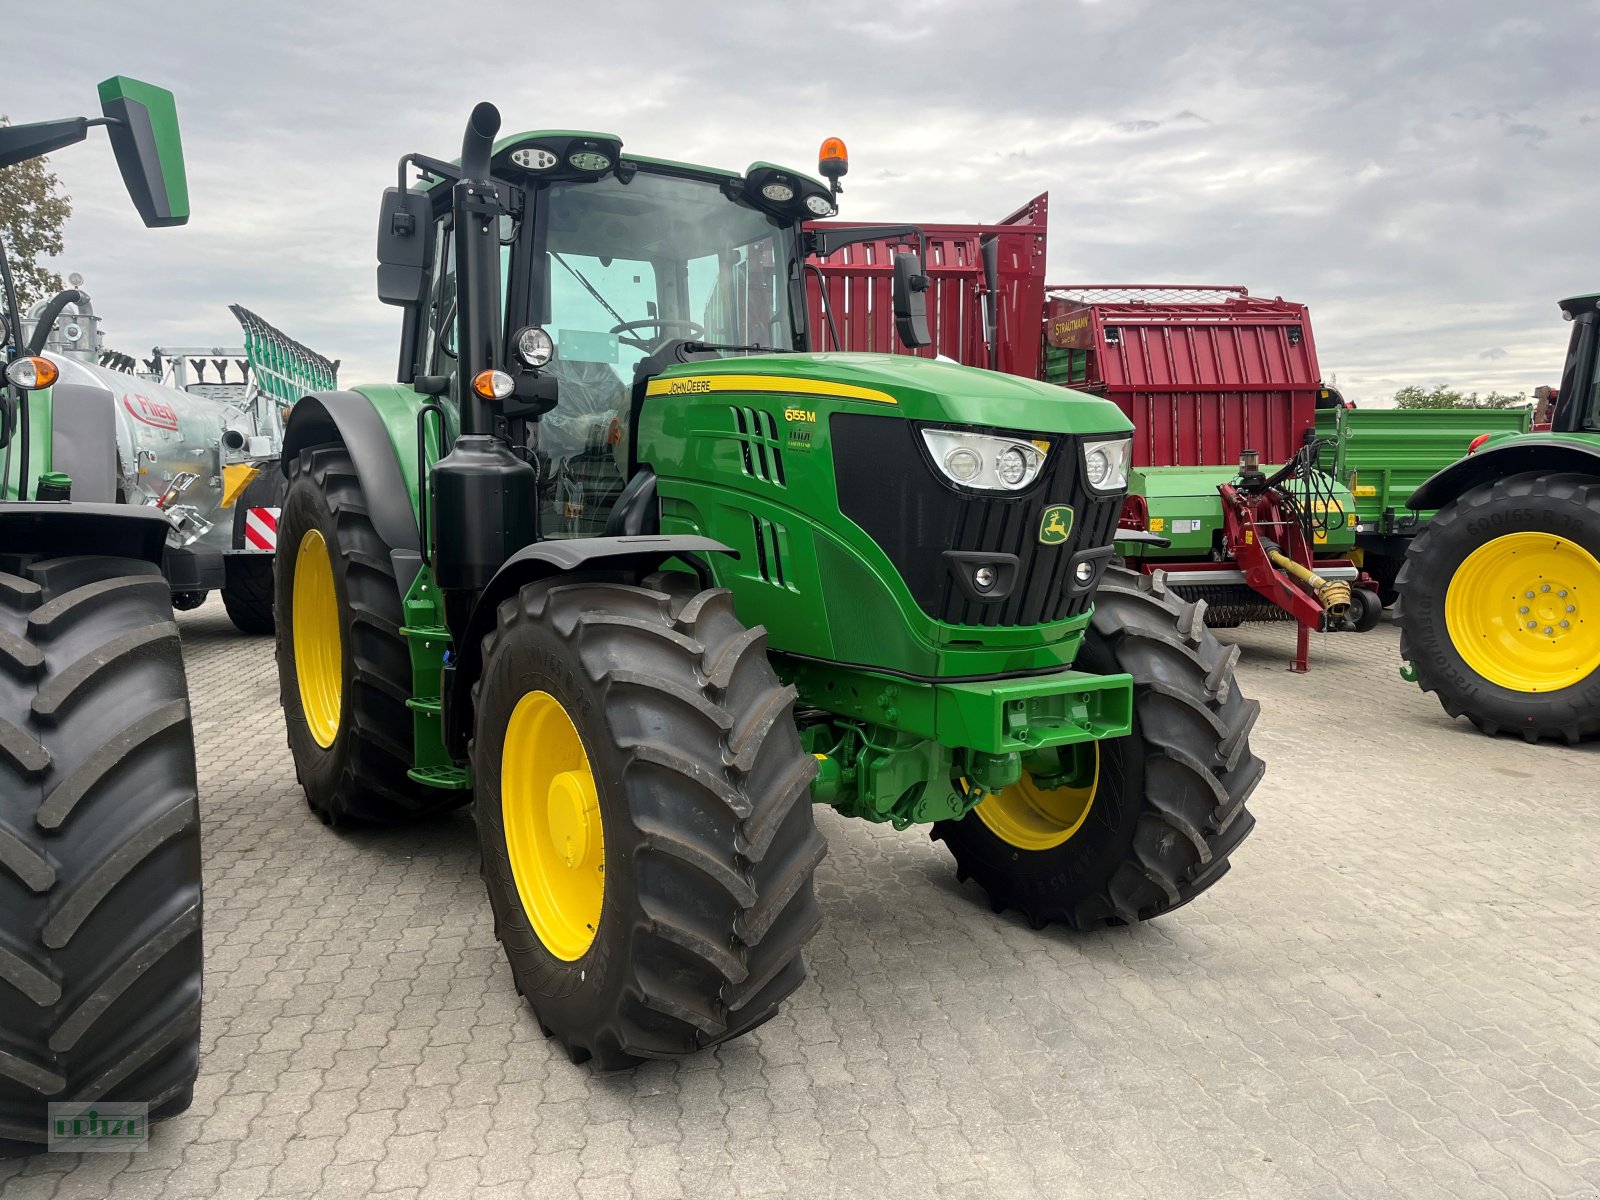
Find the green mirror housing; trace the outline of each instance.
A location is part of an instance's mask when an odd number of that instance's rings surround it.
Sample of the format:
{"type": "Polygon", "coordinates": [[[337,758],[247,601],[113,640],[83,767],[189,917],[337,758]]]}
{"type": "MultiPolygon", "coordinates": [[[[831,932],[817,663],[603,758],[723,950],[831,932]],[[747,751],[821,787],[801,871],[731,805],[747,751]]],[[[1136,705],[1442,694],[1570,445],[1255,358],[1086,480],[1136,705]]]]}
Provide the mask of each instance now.
{"type": "Polygon", "coordinates": [[[144,223],[151,228],[186,224],[190,211],[185,168],[175,101],[171,91],[123,76],[115,76],[99,84],[102,112],[109,122],[108,131],[124,183],[144,223]]]}

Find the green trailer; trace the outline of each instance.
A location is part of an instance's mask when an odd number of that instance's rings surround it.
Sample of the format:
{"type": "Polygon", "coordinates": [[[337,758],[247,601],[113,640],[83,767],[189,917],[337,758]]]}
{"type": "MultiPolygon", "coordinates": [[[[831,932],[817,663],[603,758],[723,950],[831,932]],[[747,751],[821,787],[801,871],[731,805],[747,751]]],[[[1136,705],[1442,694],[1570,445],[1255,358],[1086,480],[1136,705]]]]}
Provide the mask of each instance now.
{"type": "Polygon", "coordinates": [[[1352,497],[1354,517],[1352,558],[1377,582],[1382,603],[1387,608],[1397,599],[1396,582],[1410,540],[1418,534],[1434,511],[1417,512],[1409,507],[1413,493],[1433,475],[1462,457],[1474,439],[1487,435],[1528,433],[1531,427],[1532,409],[1391,409],[1340,407],[1317,410],[1316,431],[1325,444],[1320,460],[1352,497]]]}

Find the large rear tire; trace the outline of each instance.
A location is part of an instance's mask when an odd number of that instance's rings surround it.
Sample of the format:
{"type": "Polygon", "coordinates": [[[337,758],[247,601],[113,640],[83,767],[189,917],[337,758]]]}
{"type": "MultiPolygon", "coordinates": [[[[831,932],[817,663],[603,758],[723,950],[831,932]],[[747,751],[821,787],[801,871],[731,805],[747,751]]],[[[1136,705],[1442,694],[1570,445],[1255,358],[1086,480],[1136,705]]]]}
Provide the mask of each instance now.
{"type": "Polygon", "coordinates": [[[201,994],[201,870],[195,754],[184,666],[167,584],[153,563],[113,557],[34,559],[0,556],[0,1015],[0,1150],[43,1149],[50,1102],[119,1101],[147,1104],[153,1117],[186,1109],[197,1073],[201,994]]]}
{"type": "Polygon", "coordinates": [[[1547,738],[1573,743],[1600,736],[1600,480],[1590,476],[1527,473],[1475,488],[1440,510],[1411,544],[1399,579],[1402,658],[1413,664],[1422,691],[1434,693],[1450,717],[1464,716],[1484,734],[1518,734],[1531,743],[1547,738]]]}
{"type": "Polygon", "coordinates": [[[1233,677],[1239,649],[1220,645],[1204,623],[1204,602],[1186,602],[1166,589],[1158,578],[1112,568],[1097,593],[1095,612],[1076,666],[1100,674],[1129,672],[1134,682],[1134,721],[1131,735],[1066,755],[988,801],[960,820],[935,823],[931,837],[944,841],[955,858],[958,880],[973,879],[985,889],[996,912],[1016,907],[1035,928],[1057,921],[1079,931],[1146,920],[1182,906],[1217,882],[1229,870],[1230,856],[1255,825],[1245,803],[1265,772],[1248,741],[1260,705],[1241,696],[1233,677]]]}
{"type": "Polygon", "coordinates": [[[361,481],[344,446],[328,445],[304,450],[290,466],[289,487],[282,507],[276,563],[277,659],[288,743],[310,809],[329,826],[353,821],[386,824],[418,819],[468,802],[468,792],[428,788],[410,779],[412,715],[405,702],[412,695],[410,654],[401,633],[402,603],[389,550],[371,522],[361,481]]]}
{"type": "Polygon", "coordinates": [[[780,685],[767,660],[764,630],[740,624],[726,589],[700,590],[688,576],[662,574],[639,587],[593,579],[532,583],[499,607],[497,630],[485,640],[473,750],[483,871],[501,940],[516,980],[546,1034],[558,1038],[572,1059],[614,1070],[644,1058],[681,1056],[739,1035],[763,1023],[805,978],[801,950],[821,922],[811,877],[826,848],[815,827],[808,789],[817,764],[801,747],[793,719],[794,688],[780,685]]]}

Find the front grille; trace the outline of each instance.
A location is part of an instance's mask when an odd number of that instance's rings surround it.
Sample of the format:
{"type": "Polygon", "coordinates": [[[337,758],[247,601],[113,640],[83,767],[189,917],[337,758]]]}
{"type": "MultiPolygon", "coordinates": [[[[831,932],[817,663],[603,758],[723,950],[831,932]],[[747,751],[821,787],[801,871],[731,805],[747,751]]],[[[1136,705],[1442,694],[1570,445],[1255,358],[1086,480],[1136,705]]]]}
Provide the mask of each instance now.
{"type": "Polygon", "coordinates": [[[1078,586],[1069,574],[1074,557],[1085,550],[1110,546],[1122,503],[1121,492],[1105,498],[1091,493],[1082,480],[1078,440],[1064,434],[999,431],[1015,436],[1048,440],[1052,445],[1039,479],[1021,494],[981,494],[961,491],[948,483],[928,458],[917,424],[896,418],[840,413],[831,417],[830,430],[841,511],[865,530],[893,562],[919,606],[931,618],[953,624],[992,627],[1036,625],[1080,615],[1089,609],[1104,556],[1095,559],[1096,575],[1087,586],[1078,586]],[[1016,582],[1006,599],[986,603],[972,599],[959,584],[944,553],[948,550],[1015,555],[1018,567],[1016,582]],[[1047,507],[1070,503],[1075,515],[1069,540],[1055,546],[1041,543],[1038,535],[1047,507]]]}

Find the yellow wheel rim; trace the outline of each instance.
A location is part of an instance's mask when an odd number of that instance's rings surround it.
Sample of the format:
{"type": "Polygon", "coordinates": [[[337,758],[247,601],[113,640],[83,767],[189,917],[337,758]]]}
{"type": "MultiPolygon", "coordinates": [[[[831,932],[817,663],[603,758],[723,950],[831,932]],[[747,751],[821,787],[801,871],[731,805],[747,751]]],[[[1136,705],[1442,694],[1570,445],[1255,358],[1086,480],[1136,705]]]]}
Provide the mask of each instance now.
{"type": "Polygon", "coordinates": [[[973,810],[987,828],[1003,841],[1019,849],[1033,851],[1053,849],[1065,843],[1081,829],[1091,809],[1100,778],[1100,748],[1096,743],[1078,752],[1083,757],[1061,786],[1046,788],[1039,786],[1034,773],[1026,769],[1017,783],[985,799],[973,810]]]}
{"type": "Polygon", "coordinates": [[[1600,667],[1600,562],[1583,547],[1553,534],[1527,532],[1502,535],[1475,549],[1461,564],[1448,585],[1445,601],[1445,624],[1452,643],[1469,668],[1491,683],[1521,693],[1545,693],[1580,683],[1600,667]]]}
{"type": "Polygon", "coordinates": [[[314,739],[324,750],[332,746],[340,727],[342,708],[342,646],[338,603],[328,546],[320,532],[314,529],[304,535],[296,553],[293,584],[292,621],[295,664],[303,716],[314,739]]]}
{"type": "Polygon", "coordinates": [[[538,938],[552,955],[567,962],[583,957],[595,939],[604,897],[604,838],[596,783],[579,732],[561,703],[548,693],[537,691],[522,696],[508,723],[501,763],[501,803],[508,859],[523,907],[538,938]]]}

